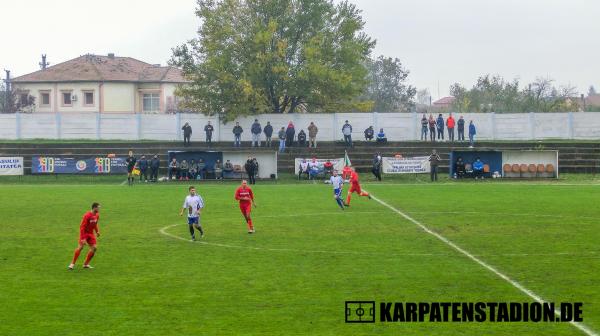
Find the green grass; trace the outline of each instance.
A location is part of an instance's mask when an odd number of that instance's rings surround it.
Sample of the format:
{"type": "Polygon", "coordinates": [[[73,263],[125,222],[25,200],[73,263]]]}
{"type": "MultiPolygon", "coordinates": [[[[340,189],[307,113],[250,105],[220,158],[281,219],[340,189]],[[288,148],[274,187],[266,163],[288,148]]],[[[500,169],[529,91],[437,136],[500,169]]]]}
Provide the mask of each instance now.
{"type": "MultiPolygon", "coordinates": [[[[584,335],[568,323],[424,323],[353,325],[344,323],[344,300],[407,301],[533,301],[514,287],[374,200],[353,198],[352,207],[343,212],[336,208],[329,185],[277,182],[254,187],[259,207],[253,212],[257,235],[249,236],[233,197],[235,183],[198,185],[207,206],[203,215],[207,244],[192,243],[161,234],[160,230],[184,239],[189,236],[184,220],[177,215],[187,189],[185,184],[119,186],[117,179],[96,185],[38,184],[29,180],[0,184],[0,303],[0,335],[430,335],[584,335]],[[79,221],[93,200],[102,203],[100,247],[91,271],[78,268],[70,273],[66,268],[76,244],[79,221]]],[[[600,259],[599,185],[508,183],[463,183],[423,184],[368,184],[364,187],[382,200],[398,208],[549,301],[584,301],[584,323],[596,332],[600,331],[600,259]]]]}

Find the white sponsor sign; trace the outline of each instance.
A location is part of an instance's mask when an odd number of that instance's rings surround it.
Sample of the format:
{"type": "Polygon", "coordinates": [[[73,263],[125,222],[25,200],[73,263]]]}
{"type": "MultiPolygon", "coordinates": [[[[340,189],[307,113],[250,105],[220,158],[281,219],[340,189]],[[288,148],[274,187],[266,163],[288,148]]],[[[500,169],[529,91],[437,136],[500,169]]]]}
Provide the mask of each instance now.
{"type": "MultiPolygon", "coordinates": [[[[337,170],[341,172],[341,171],[344,167],[344,159],[342,158],[339,158],[335,159],[316,159],[316,160],[321,171],[323,168],[323,166],[325,162],[330,161],[333,165],[334,170],[337,170]]],[[[307,163],[312,162],[313,158],[295,158],[295,168],[294,173],[297,175],[299,172],[300,162],[301,164],[302,160],[306,160],[307,163]]]]}
{"type": "Polygon", "coordinates": [[[0,157],[0,176],[5,175],[23,175],[24,173],[23,166],[24,168],[24,162],[23,157],[0,157]]]}
{"type": "Polygon", "coordinates": [[[429,156],[421,156],[423,157],[401,158],[395,158],[383,157],[383,173],[388,174],[394,174],[417,173],[429,173],[430,169],[429,156]]]}

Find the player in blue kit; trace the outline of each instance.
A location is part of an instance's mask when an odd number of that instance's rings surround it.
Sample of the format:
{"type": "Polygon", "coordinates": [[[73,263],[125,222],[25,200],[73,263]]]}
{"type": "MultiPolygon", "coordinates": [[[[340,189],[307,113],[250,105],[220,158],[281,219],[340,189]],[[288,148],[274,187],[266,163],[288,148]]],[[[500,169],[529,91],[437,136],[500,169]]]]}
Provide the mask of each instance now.
{"type": "Polygon", "coordinates": [[[195,187],[191,186],[189,188],[189,194],[186,198],[180,211],[179,215],[182,216],[185,209],[188,213],[188,219],[189,231],[191,235],[193,241],[195,241],[195,234],[194,227],[200,232],[201,238],[204,237],[204,232],[200,222],[200,218],[201,212],[204,207],[204,202],[201,196],[196,193],[195,187]]]}
{"type": "Polygon", "coordinates": [[[331,178],[330,176],[330,183],[332,184],[334,192],[334,197],[337,203],[342,210],[345,210],[344,204],[342,199],[341,197],[343,190],[343,186],[344,182],[343,178],[339,175],[338,174],[337,170],[333,170],[331,178]]]}

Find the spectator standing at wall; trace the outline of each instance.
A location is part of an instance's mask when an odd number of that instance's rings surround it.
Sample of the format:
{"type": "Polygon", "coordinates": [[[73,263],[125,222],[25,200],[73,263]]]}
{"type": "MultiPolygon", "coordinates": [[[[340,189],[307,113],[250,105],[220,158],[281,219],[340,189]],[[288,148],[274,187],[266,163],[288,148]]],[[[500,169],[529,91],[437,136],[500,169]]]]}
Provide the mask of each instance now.
{"type": "Polygon", "coordinates": [[[153,182],[157,182],[158,178],[158,174],[160,163],[160,159],[159,161],[158,155],[154,155],[150,163],[151,175],[150,180],[153,182]]]}
{"type": "Polygon", "coordinates": [[[266,138],[266,142],[265,146],[267,147],[271,147],[271,141],[273,132],[273,128],[269,121],[267,123],[263,130],[264,133],[266,138]]]}
{"type": "Polygon", "coordinates": [[[184,147],[186,147],[190,146],[191,142],[192,128],[187,121],[182,128],[183,132],[184,140],[184,147]]]}
{"type": "Polygon", "coordinates": [[[375,177],[378,181],[382,181],[383,159],[381,153],[380,154],[379,152],[374,155],[373,162],[372,172],[375,177]]]}
{"type": "Polygon", "coordinates": [[[344,140],[346,147],[352,147],[352,126],[350,125],[348,120],[346,120],[345,123],[342,128],[342,135],[343,133],[344,140]]]}
{"type": "Polygon", "coordinates": [[[236,124],[233,129],[232,131],[234,135],[234,147],[240,147],[241,145],[241,136],[243,132],[243,128],[239,125],[239,122],[236,122],[236,124]]]}
{"type": "Polygon", "coordinates": [[[438,168],[439,164],[441,161],[441,159],[436,150],[434,149],[429,157],[430,167],[431,172],[430,173],[431,181],[434,182],[438,180],[438,168]]]}
{"type": "Polygon", "coordinates": [[[261,143],[260,136],[262,132],[262,128],[260,124],[256,118],[255,120],[251,127],[252,139],[252,147],[260,147],[261,143]]]}
{"type": "Polygon", "coordinates": [[[444,140],[444,120],[442,114],[439,114],[439,115],[436,121],[437,131],[437,139],[440,140],[444,140]]]}
{"type": "Polygon", "coordinates": [[[280,131],[278,132],[279,144],[279,152],[281,153],[285,152],[286,142],[286,132],[285,127],[282,127],[280,131]]]}
{"type": "Polygon", "coordinates": [[[316,148],[317,146],[316,135],[317,137],[318,130],[317,126],[312,121],[308,127],[309,147],[316,148]]]}
{"type": "Polygon", "coordinates": [[[177,158],[173,157],[168,166],[168,177],[171,181],[174,175],[177,180],[179,177],[179,164],[176,159],[177,158]]]}
{"type": "Polygon", "coordinates": [[[454,136],[455,120],[450,112],[449,116],[446,121],[446,124],[448,132],[448,140],[452,142],[454,141],[454,136]]]}
{"type": "Polygon", "coordinates": [[[223,165],[220,160],[217,160],[213,167],[214,175],[215,175],[215,179],[222,179],[223,177],[223,165]]]}
{"type": "Polygon", "coordinates": [[[365,140],[368,141],[372,141],[374,137],[374,131],[373,126],[369,126],[364,132],[365,140]]]}
{"type": "Polygon", "coordinates": [[[209,120],[206,126],[205,124],[204,130],[206,135],[206,142],[210,147],[210,145],[212,142],[212,135],[214,131],[214,127],[211,124],[209,120]]]}
{"type": "Polygon", "coordinates": [[[429,122],[429,126],[430,140],[433,142],[435,142],[436,134],[436,122],[432,114],[430,114],[428,122],[429,122]]]}
{"type": "Polygon", "coordinates": [[[377,135],[377,143],[382,144],[387,143],[387,138],[383,129],[382,127],[377,135]]]}
{"type": "Polygon", "coordinates": [[[429,123],[425,113],[423,116],[421,120],[421,139],[422,141],[426,141],[427,139],[428,127],[429,123]]]}
{"type": "Polygon", "coordinates": [[[465,127],[465,121],[463,117],[464,116],[460,116],[459,121],[458,119],[457,123],[458,141],[464,141],[465,139],[464,135],[465,127]]]}
{"type": "Polygon", "coordinates": [[[255,184],[255,164],[253,159],[249,156],[244,166],[246,172],[248,176],[248,180],[249,184],[255,184]]]}
{"type": "Polygon", "coordinates": [[[138,166],[140,170],[140,183],[143,179],[146,182],[148,182],[148,176],[147,171],[148,173],[148,168],[149,164],[147,159],[145,155],[142,155],[138,163],[138,166]]]}
{"type": "Polygon", "coordinates": [[[474,140],[476,133],[476,128],[472,120],[470,120],[469,129],[469,137],[470,147],[473,148],[474,144],[474,140]]]}
{"type": "Polygon", "coordinates": [[[306,147],[307,145],[307,141],[306,143],[307,138],[306,134],[303,129],[298,133],[297,138],[299,147],[306,147]]]}
{"type": "Polygon", "coordinates": [[[295,134],[295,128],[292,122],[290,121],[287,127],[286,132],[286,146],[288,147],[292,147],[293,145],[295,134]]]}

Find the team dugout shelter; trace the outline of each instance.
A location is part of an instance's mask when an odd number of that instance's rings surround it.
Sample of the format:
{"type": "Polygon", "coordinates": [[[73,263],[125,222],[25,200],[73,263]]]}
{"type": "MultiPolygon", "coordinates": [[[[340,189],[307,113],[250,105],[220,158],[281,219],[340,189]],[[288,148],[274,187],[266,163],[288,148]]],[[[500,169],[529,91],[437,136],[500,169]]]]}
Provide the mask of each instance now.
{"type": "Polygon", "coordinates": [[[459,157],[462,158],[466,168],[467,176],[472,172],[472,164],[478,157],[484,164],[484,176],[489,177],[497,171],[502,177],[509,178],[558,178],[558,151],[554,150],[505,150],[501,151],[493,150],[459,150],[450,152],[449,176],[452,177],[456,175],[456,168],[455,164],[459,157]]]}
{"type": "Polygon", "coordinates": [[[244,166],[249,156],[256,159],[259,165],[257,177],[261,179],[277,179],[277,152],[233,152],[211,151],[168,151],[168,159],[170,163],[174,157],[179,163],[185,159],[189,164],[193,160],[198,161],[198,159],[202,159],[205,165],[206,173],[210,176],[215,173],[213,168],[218,159],[224,165],[228,159],[233,165],[233,173],[223,174],[223,178],[238,179],[247,178],[244,166]]]}

